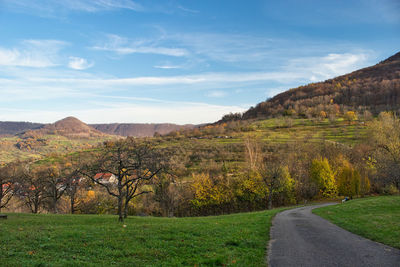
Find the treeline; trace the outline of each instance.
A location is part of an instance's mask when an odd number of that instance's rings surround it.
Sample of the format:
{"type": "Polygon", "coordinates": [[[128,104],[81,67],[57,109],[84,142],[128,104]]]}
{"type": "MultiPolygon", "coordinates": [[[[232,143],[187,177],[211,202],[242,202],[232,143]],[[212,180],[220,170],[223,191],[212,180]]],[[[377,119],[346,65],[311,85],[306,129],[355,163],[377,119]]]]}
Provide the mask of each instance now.
{"type": "Polygon", "coordinates": [[[369,133],[367,142],[351,146],[327,141],[299,140],[285,144],[270,144],[251,136],[238,143],[217,144],[209,142],[172,142],[169,137],[162,138],[140,139],[129,138],[113,142],[107,142],[95,149],[35,162],[16,162],[3,165],[0,170],[0,208],[33,212],[118,214],[121,220],[130,214],[164,216],[195,216],[259,210],[285,205],[289,205],[315,199],[334,199],[338,197],[352,197],[370,194],[397,194],[400,188],[400,121],[393,113],[381,113],[378,118],[368,122],[369,133]]]}

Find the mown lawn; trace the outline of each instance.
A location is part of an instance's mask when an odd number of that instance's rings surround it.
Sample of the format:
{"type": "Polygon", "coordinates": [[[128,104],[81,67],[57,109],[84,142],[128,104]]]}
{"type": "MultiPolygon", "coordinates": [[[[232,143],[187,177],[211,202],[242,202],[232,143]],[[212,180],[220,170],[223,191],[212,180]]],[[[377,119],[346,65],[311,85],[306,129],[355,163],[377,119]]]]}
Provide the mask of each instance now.
{"type": "Polygon", "coordinates": [[[365,237],[372,240],[386,244],[390,246],[400,248],[400,196],[380,196],[353,200],[342,204],[315,209],[312,212],[349,231],[365,237]]]}
{"type": "Polygon", "coordinates": [[[191,218],[166,218],[144,217],[130,217],[123,223],[119,223],[116,216],[82,215],[50,215],[8,214],[8,220],[0,220],[0,266],[7,266],[155,266],[265,266],[266,247],[269,239],[269,230],[272,217],[283,209],[221,216],[191,218]]]}

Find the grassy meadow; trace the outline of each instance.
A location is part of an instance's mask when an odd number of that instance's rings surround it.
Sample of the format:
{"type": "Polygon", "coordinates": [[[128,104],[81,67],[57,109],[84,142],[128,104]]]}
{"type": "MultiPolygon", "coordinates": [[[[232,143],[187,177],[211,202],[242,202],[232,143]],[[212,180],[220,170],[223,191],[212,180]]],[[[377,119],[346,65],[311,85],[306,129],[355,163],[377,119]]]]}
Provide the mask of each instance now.
{"type": "Polygon", "coordinates": [[[8,214],[8,219],[0,221],[0,262],[2,266],[154,266],[265,266],[266,247],[269,239],[269,233],[272,217],[282,209],[266,211],[219,216],[186,218],[130,217],[120,224],[115,216],[84,215],[18,214],[8,214]]]}
{"type": "Polygon", "coordinates": [[[375,241],[383,243],[393,247],[400,248],[400,196],[382,196],[378,197],[373,197],[357,199],[346,202],[342,204],[315,209],[312,212],[349,231],[375,241]]]}

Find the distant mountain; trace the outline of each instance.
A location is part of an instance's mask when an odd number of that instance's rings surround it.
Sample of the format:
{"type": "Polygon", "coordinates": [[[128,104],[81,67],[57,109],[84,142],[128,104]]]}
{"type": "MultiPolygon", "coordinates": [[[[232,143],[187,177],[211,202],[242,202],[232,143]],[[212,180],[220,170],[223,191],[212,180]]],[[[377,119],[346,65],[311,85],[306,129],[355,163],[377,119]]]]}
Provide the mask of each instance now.
{"type": "Polygon", "coordinates": [[[348,74],[324,81],[325,82],[313,83],[288,90],[273,97],[252,107],[242,115],[238,114],[230,114],[225,116],[222,121],[271,117],[271,116],[293,114],[308,116],[314,116],[318,114],[322,111],[329,115],[335,113],[338,109],[342,111],[347,110],[353,110],[362,111],[367,110],[375,114],[385,110],[389,110],[400,111],[400,52],[375,65],[358,70],[348,74]]]}
{"type": "Polygon", "coordinates": [[[22,122],[12,122],[6,121],[4,122],[0,122],[0,136],[9,135],[14,135],[20,133],[25,132],[29,130],[41,128],[45,125],[40,123],[22,122]]]}
{"type": "Polygon", "coordinates": [[[184,129],[192,129],[196,127],[196,125],[190,125],[192,124],[185,125],[167,124],[169,123],[157,124],[145,124],[123,123],[114,123],[110,124],[89,124],[94,128],[104,133],[115,135],[125,136],[148,137],[152,137],[156,132],[162,135],[167,134],[173,131],[184,129]]]}
{"type": "Polygon", "coordinates": [[[47,124],[24,122],[0,122],[0,136],[22,134],[29,135],[56,134],[71,137],[95,137],[103,134],[125,136],[146,137],[150,137],[157,133],[162,134],[167,134],[173,131],[184,129],[191,129],[196,127],[196,125],[186,124],[188,125],[180,125],[164,123],[162,124],[150,124],[128,123],[96,124],[86,124],[73,117],[69,117],[52,124],[47,124]]]}

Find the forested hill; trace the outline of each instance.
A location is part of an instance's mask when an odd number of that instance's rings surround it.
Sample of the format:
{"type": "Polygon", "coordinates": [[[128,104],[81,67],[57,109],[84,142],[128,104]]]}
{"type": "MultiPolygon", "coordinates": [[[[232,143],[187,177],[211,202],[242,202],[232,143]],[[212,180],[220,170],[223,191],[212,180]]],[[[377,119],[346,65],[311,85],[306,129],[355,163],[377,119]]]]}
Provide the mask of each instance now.
{"type": "Polygon", "coordinates": [[[222,121],[226,121],[240,118],[247,119],[262,118],[280,115],[318,116],[322,111],[327,115],[347,110],[360,111],[367,110],[375,114],[385,110],[400,111],[400,52],[373,66],[358,70],[351,73],[318,83],[313,83],[286,91],[266,101],[262,102],[251,108],[241,116],[237,114],[226,115],[222,121]]]}

